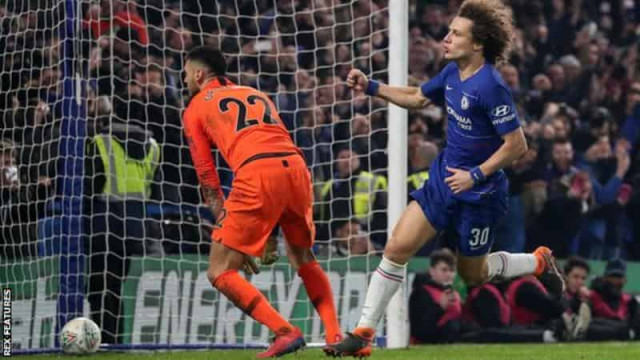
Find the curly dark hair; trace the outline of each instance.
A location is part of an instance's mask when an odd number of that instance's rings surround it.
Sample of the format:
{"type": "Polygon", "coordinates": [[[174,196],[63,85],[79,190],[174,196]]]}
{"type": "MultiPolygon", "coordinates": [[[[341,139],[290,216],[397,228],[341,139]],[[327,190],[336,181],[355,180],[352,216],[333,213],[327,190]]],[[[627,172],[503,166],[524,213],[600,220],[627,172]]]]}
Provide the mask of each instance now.
{"type": "Polygon", "coordinates": [[[487,62],[492,64],[496,64],[507,61],[512,46],[513,38],[513,15],[511,9],[504,4],[501,0],[466,0],[461,6],[458,16],[466,18],[473,22],[472,29],[472,34],[474,41],[483,45],[483,54],[487,62]]]}

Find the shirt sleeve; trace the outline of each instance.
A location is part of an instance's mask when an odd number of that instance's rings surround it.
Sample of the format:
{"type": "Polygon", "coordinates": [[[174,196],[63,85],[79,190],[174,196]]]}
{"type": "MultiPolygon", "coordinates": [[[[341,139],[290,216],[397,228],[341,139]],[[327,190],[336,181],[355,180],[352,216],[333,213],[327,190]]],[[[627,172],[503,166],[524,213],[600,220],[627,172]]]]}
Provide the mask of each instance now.
{"type": "Polygon", "coordinates": [[[512,96],[508,89],[503,86],[497,85],[487,95],[485,102],[486,112],[489,119],[499,135],[504,135],[517,129],[521,126],[514,101],[512,96]]]}
{"type": "Polygon", "coordinates": [[[184,126],[185,134],[192,158],[193,163],[201,185],[209,187],[221,193],[220,181],[218,175],[214,159],[211,152],[211,143],[207,137],[199,117],[188,109],[184,115],[184,126]]]}
{"type": "Polygon", "coordinates": [[[450,70],[450,65],[448,65],[433,78],[426,82],[421,85],[420,87],[423,95],[430,100],[435,103],[440,105],[444,103],[444,95],[446,83],[445,84],[446,73],[450,70]]]}
{"type": "Polygon", "coordinates": [[[559,318],[564,311],[565,310],[560,299],[554,299],[549,295],[541,291],[538,287],[531,283],[527,282],[520,285],[520,286],[516,293],[516,304],[538,314],[543,316],[547,319],[559,318]]]}

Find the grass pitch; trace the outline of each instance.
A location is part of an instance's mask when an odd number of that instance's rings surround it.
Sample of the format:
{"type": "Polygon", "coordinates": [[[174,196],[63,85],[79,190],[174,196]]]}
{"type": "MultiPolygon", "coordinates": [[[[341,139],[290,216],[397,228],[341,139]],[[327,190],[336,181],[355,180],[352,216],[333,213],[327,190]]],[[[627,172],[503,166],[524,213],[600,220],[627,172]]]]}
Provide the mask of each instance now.
{"type": "MultiPolygon", "coordinates": [[[[404,350],[397,350],[375,349],[370,360],[505,360],[640,360],[640,342],[609,342],[605,343],[538,344],[479,345],[459,344],[414,347],[404,350]]],[[[110,360],[239,360],[256,359],[257,350],[209,350],[205,351],[142,352],[101,352],[81,359],[110,360]]],[[[307,349],[301,352],[284,356],[283,360],[299,360],[328,359],[320,349],[307,349]]],[[[20,360],[43,359],[79,359],[81,358],[57,354],[47,355],[19,356],[20,360]]]]}

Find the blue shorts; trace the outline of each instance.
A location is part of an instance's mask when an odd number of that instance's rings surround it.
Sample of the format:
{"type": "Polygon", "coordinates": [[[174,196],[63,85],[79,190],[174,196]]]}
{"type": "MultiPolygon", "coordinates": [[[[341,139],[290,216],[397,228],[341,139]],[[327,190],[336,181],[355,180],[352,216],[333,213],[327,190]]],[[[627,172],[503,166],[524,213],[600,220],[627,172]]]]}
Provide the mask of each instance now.
{"type": "Polygon", "coordinates": [[[482,186],[482,192],[477,191],[476,187],[462,194],[454,195],[444,180],[449,174],[446,168],[446,162],[443,158],[444,151],[434,160],[429,173],[429,179],[420,189],[413,191],[410,195],[419,204],[430,223],[439,231],[447,229],[454,230],[459,234],[456,246],[460,254],[466,256],[481,256],[490,252],[495,236],[494,232],[499,219],[505,215],[507,209],[508,183],[505,173],[501,172],[489,178],[486,182],[492,182],[486,186],[482,186]]]}

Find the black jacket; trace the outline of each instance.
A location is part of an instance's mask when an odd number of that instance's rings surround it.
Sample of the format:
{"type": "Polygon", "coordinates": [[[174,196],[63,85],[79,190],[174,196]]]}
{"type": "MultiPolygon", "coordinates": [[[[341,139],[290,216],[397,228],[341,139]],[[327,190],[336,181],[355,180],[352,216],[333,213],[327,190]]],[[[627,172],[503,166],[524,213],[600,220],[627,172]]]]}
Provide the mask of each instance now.
{"type": "Polygon", "coordinates": [[[424,287],[429,286],[433,287],[439,290],[445,290],[446,287],[433,281],[428,274],[418,274],[414,280],[413,287],[409,302],[409,316],[410,320],[411,336],[414,342],[421,343],[438,343],[455,341],[459,337],[461,324],[461,316],[452,319],[439,326],[438,322],[446,313],[424,287]]]}

